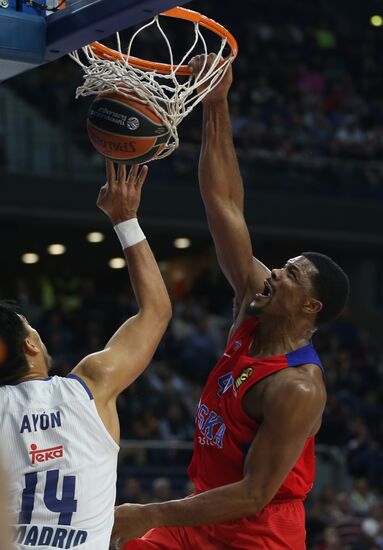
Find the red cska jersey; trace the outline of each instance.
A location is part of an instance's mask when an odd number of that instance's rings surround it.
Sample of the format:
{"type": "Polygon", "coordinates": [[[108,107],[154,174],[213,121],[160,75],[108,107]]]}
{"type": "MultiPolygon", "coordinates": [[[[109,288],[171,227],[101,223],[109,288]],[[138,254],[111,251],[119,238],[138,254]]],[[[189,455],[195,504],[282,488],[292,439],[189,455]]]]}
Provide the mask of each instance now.
{"type": "MultiPolygon", "coordinates": [[[[260,321],[256,318],[249,318],[240,325],[233,335],[223,355],[211,373],[202,394],[197,412],[193,457],[188,472],[197,492],[201,492],[240,481],[244,476],[244,464],[247,452],[259,429],[259,423],[247,415],[242,408],[242,398],[252,386],[270,375],[286,368],[293,368],[303,364],[314,364],[323,369],[320,359],[311,343],[288,354],[258,359],[247,356],[260,321]]],[[[289,473],[271,503],[276,503],[296,499],[304,499],[312,487],[315,473],[314,438],[310,436],[295,466],[289,473]]]]}
{"type": "MultiPolygon", "coordinates": [[[[242,323],[232,337],[223,355],[211,373],[205,387],[197,410],[194,452],[188,474],[196,486],[196,492],[202,492],[239,481],[244,477],[244,464],[248,450],[260,425],[242,410],[242,400],[245,393],[255,384],[266,377],[283,369],[310,363],[323,367],[313,347],[309,344],[288,354],[259,359],[252,358],[247,355],[260,321],[255,318],[250,318],[242,323]]],[[[165,527],[153,529],[140,539],[136,539],[125,545],[124,550],[158,549],[177,550],[305,550],[305,517],[303,500],[313,485],[315,467],[314,448],[314,438],[310,437],[295,465],[289,473],[272,501],[258,514],[218,524],[201,525],[194,527],[165,527]]]]}

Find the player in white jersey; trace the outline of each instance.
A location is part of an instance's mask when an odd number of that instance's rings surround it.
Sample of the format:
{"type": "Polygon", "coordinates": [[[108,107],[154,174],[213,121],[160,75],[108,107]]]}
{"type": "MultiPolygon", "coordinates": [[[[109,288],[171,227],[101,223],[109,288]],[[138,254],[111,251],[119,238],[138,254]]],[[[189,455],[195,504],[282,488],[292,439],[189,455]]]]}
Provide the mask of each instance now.
{"type": "Polygon", "coordinates": [[[3,468],[0,466],[0,550],[11,550],[10,538],[10,527],[8,514],[7,507],[8,497],[6,481],[4,474],[3,468]]]}
{"type": "Polygon", "coordinates": [[[11,511],[14,517],[16,548],[20,550],[50,548],[90,550],[108,550],[113,523],[118,445],[120,432],[116,406],[116,397],[137,378],[149,363],[170,320],[171,308],[169,297],[154,257],[136,218],[142,186],[147,174],[147,167],[133,166],[127,178],[125,165],[120,164],[117,175],[112,161],[107,161],[107,184],[101,188],[97,204],[109,216],[123,247],[139,311],[119,328],[102,351],[85,357],[67,378],[49,377],[50,359],[37,331],[30,326],[27,320],[5,305],[0,305],[0,340],[5,344],[0,350],[0,440],[6,453],[5,461],[11,496],[11,511]]]}

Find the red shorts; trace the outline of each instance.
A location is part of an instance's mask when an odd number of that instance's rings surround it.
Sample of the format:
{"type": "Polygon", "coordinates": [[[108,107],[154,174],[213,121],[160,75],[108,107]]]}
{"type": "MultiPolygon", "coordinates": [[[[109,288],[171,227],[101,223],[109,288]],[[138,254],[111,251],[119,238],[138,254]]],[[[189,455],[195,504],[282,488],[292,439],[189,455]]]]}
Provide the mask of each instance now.
{"type": "Polygon", "coordinates": [[[269,504],[259,515],[230,522],[207,526],[171,528],[157,528],[150,531],[142,538],[131,541],[124,546],[123,550],[228,550],[232,549],[241,550],[305,550],[306,546],[305,517],[303,502],[298,500],[275,504],[269,504]]]}

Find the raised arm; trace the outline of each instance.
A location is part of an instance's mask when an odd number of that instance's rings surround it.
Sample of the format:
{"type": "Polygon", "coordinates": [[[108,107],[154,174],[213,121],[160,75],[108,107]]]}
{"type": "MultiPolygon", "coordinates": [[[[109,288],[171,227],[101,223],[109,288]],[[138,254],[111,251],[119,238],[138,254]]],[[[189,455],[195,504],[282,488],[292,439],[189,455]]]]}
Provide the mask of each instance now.
{"type": "Polygon", "coordinates": [[[282,376],[281,383],[268,385],[262,400],[262,412],[263,420],[248,453],[244,469],[244,477],[241,481],[217,488],[186,499],[143,505],[123,505],[117,508],[112,541],[125,540],[141,536],[152,527],[177,526],[193,526],[220,523],[258,514],[270,502],[297,461],[308,439],[318,429],[325,402],[325,391],[322,384],[293,380],[289,377],[282,376]]]}
{"type": "MultiPolygon", "coordinates": [[[[263,288],[264,279],[270,275],[269,270],[260,262],[253,257],[252,247],[249,232],[244,217],[244,196],[243,185],[232,137],[232,130],[227,96],[232,82],[232,70],[230,65],[221,83],[203,99],[203,121],[202,142],[199,165],[199,176],[200,188],[208,219],[210,230],[214,240],[219,263],[226,277],[235,291],[237,305],[241,304],[247,292],[251,298],[258,291],[263,288]]],[[[200,70],[203,60],[203,56],[196,56],[191,63],[191,68],[195,74],[200,70]]]]}
{"type": "Polygon", "coordinates": [[[166,329],[171,316],[171,306],[168,294],[158,266],[148,243],[138,225],[136,218],[140,201],[141,189],[147,174],[147,167],[133,166],[127,178],[125,165],[120,163],[116,177],[113,161],[107,160],[107,183],[101,188],[97,204],[108,216],[122,241],[130,279],[139,308],[138,313],[123,324],[112,337],[102,351],[88,356],[82,360],[73,372],[87,382],[101,405],[113,400],[141,374],[151,359],[166,329]]]}

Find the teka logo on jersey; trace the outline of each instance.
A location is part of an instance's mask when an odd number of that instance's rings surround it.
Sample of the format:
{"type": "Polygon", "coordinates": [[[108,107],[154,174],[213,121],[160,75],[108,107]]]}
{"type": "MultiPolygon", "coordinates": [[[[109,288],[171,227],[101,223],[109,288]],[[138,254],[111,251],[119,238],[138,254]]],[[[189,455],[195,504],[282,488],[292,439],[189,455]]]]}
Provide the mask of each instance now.
{"type": "Polygon", "coordinates": [[[242,343],[240,340],[235,340],[233,344],[233,348],[234,350],[238,350],[241,347],[242,343]]]}
{"type": "Polygon", "coordinates": [[[32,444],[29,453],[31,456],[31,463],[33,466],[36,462],[41,463],[56,459],[63,458],[64,450],[63,445],[57,446],[52,448],[44,449],[39,450],[35,444],[32,444]]]}
{"type": "Polygon", "coordinates": [[[242,385],[242,383],[246,381],[253,373],[253,368],[249,367],[250,368],[247,368],[243,371],[242,372],[239,377],[236,378],[235,383],[235,387],[238,388],[242,385]]]}

